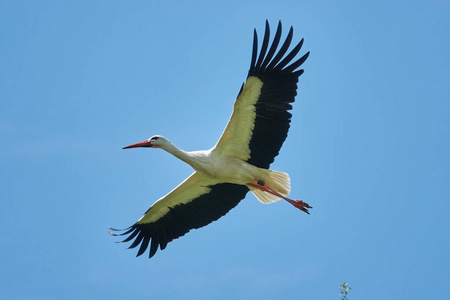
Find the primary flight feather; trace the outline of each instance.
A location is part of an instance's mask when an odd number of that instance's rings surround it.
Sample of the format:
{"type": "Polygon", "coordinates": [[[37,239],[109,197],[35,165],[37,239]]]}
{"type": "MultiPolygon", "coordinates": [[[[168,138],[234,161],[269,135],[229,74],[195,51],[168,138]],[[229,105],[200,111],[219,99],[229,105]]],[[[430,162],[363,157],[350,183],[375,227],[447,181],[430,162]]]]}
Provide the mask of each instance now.
{"type": "Polygon", "coordinates": [[[217,144],[211,150],[188,152],[181,150],[164,137],[156,135],[145,141],[128,146],[123,149],[140,147],[161,148],[188,164],[194,169],[194,173],[169,193],[155,202],[139,220],[121,233],[110,233],[114,235],[128,236],[121,242],[132,242],[129,248],[139,247],[137,256],[142,255],[150,245],[149,257],[153,256],[159,247],[163,251],[168,243],[194,229],[205,226],[223,216],[234,207],[251,191],[260,202],[268,204],[283,199],[309,214],[308,209],[312,207],[300,200],[293,200],[286,197],[290,192],[290,179],[287,173],[269,170],[269,166],[273,162],[286,138],[290,125],[292,104],[295,100],[298,79],[304,70],[299,68],[309,56],[309,52],[296,59],[303,43],[303,39],[286,55],[293,37],[292,26],[282,46],[277,50],[281,38],[282,26],[280,21],[269,49],[270,28],[267,21],[261,48],[258,56],[258,42],[256,30],[254,32],[253,49],[250,67],[246,82],[242,86],[234,105],[232,116],[217,144]]]}

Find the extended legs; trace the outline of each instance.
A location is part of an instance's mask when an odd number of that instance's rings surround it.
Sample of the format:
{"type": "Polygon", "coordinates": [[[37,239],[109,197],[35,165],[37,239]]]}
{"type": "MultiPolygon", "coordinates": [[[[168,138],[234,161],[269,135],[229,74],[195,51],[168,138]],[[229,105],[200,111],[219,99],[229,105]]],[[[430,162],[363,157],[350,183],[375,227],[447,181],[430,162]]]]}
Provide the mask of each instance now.
{"type": "Polygon", "coordinates": [[[312,208],[312,207],[306,203],[300,200],[293,200],[286,197],[285,197],[274,190],[263,181],[255,178],[256,184],[252,183],[248,183],[247,185],[265,192],[267,192],[271,194],[281,198],[292,204],[294,206],[308,214],[309,214],[308,208],[312,208]]]}

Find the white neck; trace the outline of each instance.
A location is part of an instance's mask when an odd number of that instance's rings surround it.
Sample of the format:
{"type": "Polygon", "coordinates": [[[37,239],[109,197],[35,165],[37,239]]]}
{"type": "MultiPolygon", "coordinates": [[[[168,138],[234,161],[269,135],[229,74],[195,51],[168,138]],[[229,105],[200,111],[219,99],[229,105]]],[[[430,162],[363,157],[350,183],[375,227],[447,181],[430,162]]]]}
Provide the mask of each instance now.
{"type": "Polygon", "coordinates": [[[159,147],[164,150],[165,150],[177,158],[183,161],[189,165],[195,170],[205,173],[209,173],[212,171],[208,167],[204,167],[209,165],[209,151],[196,151],[190,152],[184,151],[179,148],[166,139],[166,142],[159,147]]]}
{"type": "Polygon", "coordinates": [[[214,171],[211,165],[210,156],[210,151],[197,151],[189,152],[181,150],[172,143],[169,140],[165,139],[166,141],[160,145],[160,148],[166,151],[184,162],[188,164],[196,171],[213,176],[214,176],[214,171]]]}
{"type": "Polygon", "coordinates": [[[194,156],[190,155],[190,153],[180,149],[174,145],[174,144],[167,140],[167,142],[162,145],[161,144],[161,148],[179,159],[187,163],[193,167],[194,169],[197,164],[195,160],[194,156]]]}

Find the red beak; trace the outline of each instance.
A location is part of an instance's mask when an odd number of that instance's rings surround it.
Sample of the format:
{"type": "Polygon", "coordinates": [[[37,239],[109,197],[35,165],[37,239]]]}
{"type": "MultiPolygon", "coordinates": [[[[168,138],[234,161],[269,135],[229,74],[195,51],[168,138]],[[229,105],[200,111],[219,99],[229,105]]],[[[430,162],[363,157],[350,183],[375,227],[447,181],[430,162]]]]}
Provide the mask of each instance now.
{"type": "Polygon", "coordinates": [[[150,141],[146,140],[135,144],[134,144],[121,148],[124,149],[133,148],[142,147],[151,147],[151,145],[150,141]]]}

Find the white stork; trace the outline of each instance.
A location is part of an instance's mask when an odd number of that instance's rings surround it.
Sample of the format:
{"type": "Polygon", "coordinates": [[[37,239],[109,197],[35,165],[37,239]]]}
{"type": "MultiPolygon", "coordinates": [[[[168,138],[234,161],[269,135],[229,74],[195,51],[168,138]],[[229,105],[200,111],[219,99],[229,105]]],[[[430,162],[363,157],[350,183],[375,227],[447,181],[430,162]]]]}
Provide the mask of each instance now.
{"type": "Polygon", "coordinates": [[[155,202],[135,224],[126,229],[124,233],[111,235],[130,235],[121,242],[133,241],[129,248],[134,248],[140,244],[137,256],[143,254],[150,244],[149,258],[153,256],[159,247],[163,251],[168,243],[190,231],[207,225],[223,216],[240,202],[250,190],[260,202],[267,204],[283,199],[309,214],[308,208],[313,208],[301,200],[293,200],[286,197],[290,192],[290,179],[287,173],[268,170],[286,138],[290,125],[291,115],[288,111],[292,109],[291,103],[295,101],[298,79],[304,69],[297,70],[308,57],[309,52],[293,62],[303,44],[303,39],[285,56],[293,36],[292,26],[284,43],[277,52],[281,36],[282,27],[280,22],[269,50],[269,25],[266,20],[265,33],[259,55],[256,28],[254,32],[253,49],[249,73],[246,81],[242,86],[234,106],[231,118],[221,137],[211,150],[187,152],[178,148],[163,136],[156,135],[147,140],[122,148],[124,149],[140,147],[161,148],[188,164],[194,169],[194,173],[169,193],[155,202]]]}

